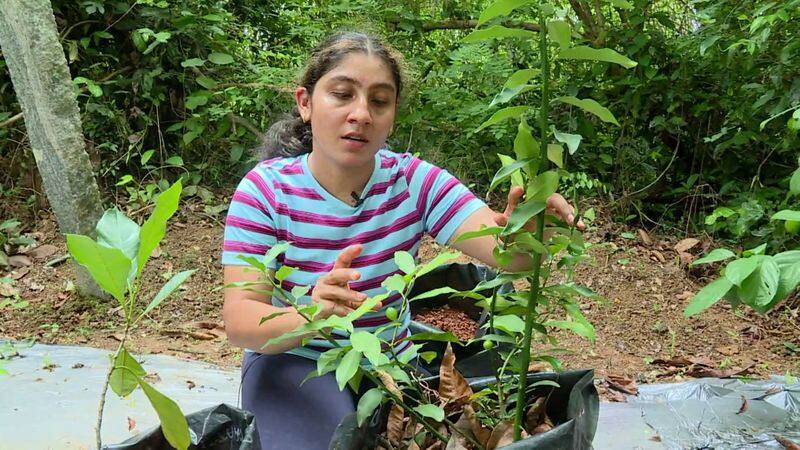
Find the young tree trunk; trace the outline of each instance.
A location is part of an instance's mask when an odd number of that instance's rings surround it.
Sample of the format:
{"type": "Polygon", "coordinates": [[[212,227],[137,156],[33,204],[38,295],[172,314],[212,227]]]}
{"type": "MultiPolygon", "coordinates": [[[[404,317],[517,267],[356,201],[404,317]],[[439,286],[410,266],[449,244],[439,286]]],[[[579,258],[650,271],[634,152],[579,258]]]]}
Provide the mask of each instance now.
{"type": "MultiPolygon", "coordinates": [[[[21,108],[32,149],[50,206],[54,212],[62,232],[91,235],[103,212],[100,196],[88,155],[85,150],[78,106],[64,52],[59,40],[50,0],[0,0],[0,43],[21,108]]],[[[84,269],[76,264],[77,286],[81,293],[99,296],[101,292],[84,269]]]]}

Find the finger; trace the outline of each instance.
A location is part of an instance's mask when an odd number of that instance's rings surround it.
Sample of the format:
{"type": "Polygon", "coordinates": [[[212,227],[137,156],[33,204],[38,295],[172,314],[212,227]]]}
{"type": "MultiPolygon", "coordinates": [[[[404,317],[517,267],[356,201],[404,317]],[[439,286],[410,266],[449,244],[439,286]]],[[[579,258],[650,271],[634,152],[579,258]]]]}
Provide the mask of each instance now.
{"type": "Polygon", "coordinates": [[[510,216],[518,204],[525,190],[520,186],[515,186],[510,189],[508,196],[508,202],[504,214],[506,217],[510,216]]]}
{"type": "Polygon", "coordinates": [[[363,246],[359,244],[355,244],[347,247],[339,254],[334,264],[333,269],[345,268],[349,268],[351,265],[353,260],[360,255],[363,250],[363,246]]]}
{"type": "Polygon", "coordinates": [[[357,269],[341,268],[334,269],[325,276],[323,281],[327,284],[340,286],[344,286],[348,283],[360,279],[361,274],[357,269]]]}
{"type": "Polygon", "coordinates": [[[497,225],[501,227],[505,227],[506,226],[508,222],[508,218],[506,215],[498,213],[494,213],[494,220],[497,225]]]}
{"type": "Polygon", "coordinates": [[[326,300],[342,304],[354,309],[359,307],[367,297],[365,294],[345,288],[336,286],[329,286],[320,293],[320,297],[326,300]]]}
{"type": "Polygon", "coordinates": [[[347,315],[352,312],[354,308],[346,307],[348,306],[336,302],[332,302],[331,313],[334,315],[340,316],[342,317],[347,315]]]}
{"type": "Polygon", "coordinates": [[[582,219],[578,221],[577,228],[580,231],[584,231],[586,230],[586,226],[583,220],[582,219]]]}

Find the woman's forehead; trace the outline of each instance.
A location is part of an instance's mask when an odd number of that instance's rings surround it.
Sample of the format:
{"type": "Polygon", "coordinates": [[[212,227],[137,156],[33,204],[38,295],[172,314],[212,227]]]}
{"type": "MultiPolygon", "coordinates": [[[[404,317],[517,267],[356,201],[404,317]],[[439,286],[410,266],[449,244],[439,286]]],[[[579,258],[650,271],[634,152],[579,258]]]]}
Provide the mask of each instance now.
{"type": "Polygon", "coordinates": [[[359,88],[376,89],[383,89],[396,91],[396,87],[392,73],[385,63],[377,56],[360,53],[356,53],[348,55],[344,58],[331,70],[322,77],[319,81],[335,83],[345,83],[352,84],[359,88]]]}

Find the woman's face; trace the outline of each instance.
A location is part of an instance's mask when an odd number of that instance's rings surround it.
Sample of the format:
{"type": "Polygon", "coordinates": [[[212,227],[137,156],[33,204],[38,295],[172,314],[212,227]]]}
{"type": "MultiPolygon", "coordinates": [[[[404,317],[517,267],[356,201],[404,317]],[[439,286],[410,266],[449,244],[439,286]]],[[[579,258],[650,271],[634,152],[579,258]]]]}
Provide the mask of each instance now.
{"type": "Polygon", "coordinates": [[[311,94],[303,87],[296,89],[296,100],[302,117],[306,121],[310,120],[313,133],[313,152],[330,163],[346,168],[371,167],[375,153],[383,146],[392,129],[395,118],[397,91],[391,71],[379,57],[358,53],[354,53],[347,56],[334,68],[319,79],[311,94]]]}

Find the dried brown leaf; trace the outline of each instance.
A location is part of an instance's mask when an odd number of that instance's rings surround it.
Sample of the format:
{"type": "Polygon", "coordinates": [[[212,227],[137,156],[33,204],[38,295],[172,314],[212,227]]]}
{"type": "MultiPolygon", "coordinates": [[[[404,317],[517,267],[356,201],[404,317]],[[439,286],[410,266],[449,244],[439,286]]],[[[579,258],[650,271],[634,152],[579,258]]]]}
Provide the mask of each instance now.
{"type": "Polygon", "coordinates": [[[136,426],[136,421],[130,417],[127,417],[128,429],[129,432],[133,430],[136,426]]]}
{"type": "Polygon", "coordinates": [[[525,419],[525,428],[532,431],[541,423],[546,415],[546,397],[538,397],[528,409],[525,419]]]}
{"type": "Polygon", "coordinates": [[[691,238],[687,238],[680,241],[674,246],[674,250],[678,253],[686,252],[694,247],[700,243],[699,239],[691,238]]]}
{"type": "Polygon", "coordinates": [[[450,433],[450,437],[444,450],[470,450],[469,441],[461,433],[470,433],[471,424],[465,413],[462,413],[459,418],[454,424],[450,433]]]}
{"type": "Polygon", "coordinates": [[[605,378],[606,382],[610,388],[631,395],[638,395],[638,388],[636,382],[633,378],[615,375],[607,375],[605,378]]]}
{"type": "Polygon", "coordinates": [[[13,267],[24,267],[32,265],[33,263],[31,258],[25,255],[16,255],[8,257],[8,264],[13,267]]]}
{"type": "Polygon", "coordinates": [[[448,343],[441,362],[440,371],[439,394],[446,404],[454,404],[459,405],[468,401],[473,392],[466,380],[454,366],[455,362],[455,356],[452,350],[450,343],[448,343]]]}
{"type": "Polygon", "coordinates": [[[491,430],[484,426],[478,419],[472,405],[468,404],[464,406],[463,411],[464,415],[468,421],[470,426],[470,430],[477,441],[485,447],[491,435],[491,430]]]}
{"type": "Polygon", "coordinates": [[[24,267],[13,271],[10,273],[10,277],[15,280],[18,280],[22,278],[30,272],[30,268],[28,267],[24,267]]]}
{"type": "Polygon", "coordinates": [[[644,245],[648,246],[652,246],[653,245],[653,241],[652,239],[646,231],[642,229],[638,229],[638,233],[640,238],[644,245]]]}
{"type": "Polygon", "coordinates": [[[53,255],[58,251],[57,247],[49,244],[45,244],[32,249],[26,252],[27,255],[35,259],[43,259],[53,255]]]}
{"type": "MultiPolygon", "coordinates": [[[[405,433],[404,410],[400,406],[393,404],[390,410],[387,422],[387,437],[393,445],[397,446],[405,433]]],[[[376,373],[381,382],[390,392],[398,397],[402,397],[402,393],[391,376],[384,371],[377,371],[376,373]]]]}
{"type": "Polygon", "coordinates": [[[494,429],[491,434],[486,445],[486,450],[493,450],[503,446],[508,445],[514,442],[513,436],[514,430],[513,422],[508,421],[502,421],[494,429]]]}
{"type": "Polygon", "coordinates": [[[543,422],[538,425],[532,429],[532,434],[535,435],[543,433],[551,430],[554,428],[554,424],[547,414],[545,413],[543,422]]]}
{"type": "Polygon", "coordinates": [[[687,252],[680,252],[679,255],[681,263],[681,264],[685,265],[689,265],[695,260],[695,256],[687,252]]]}
{"type": "Polygon", "coordinates": [[[743,395],[741,395],[741,398],[742,402],[738,412],[735,414],[741,414],[747,411],[749,404],[747,398],[743,395]]]}
{"type": "Polygon", "coordinates": [[[773,436],[775,440],[781,444],[786,450],[800,450],[800,445],[797,444],[784,437],[776,435],[774,436],[773,436]]]}

